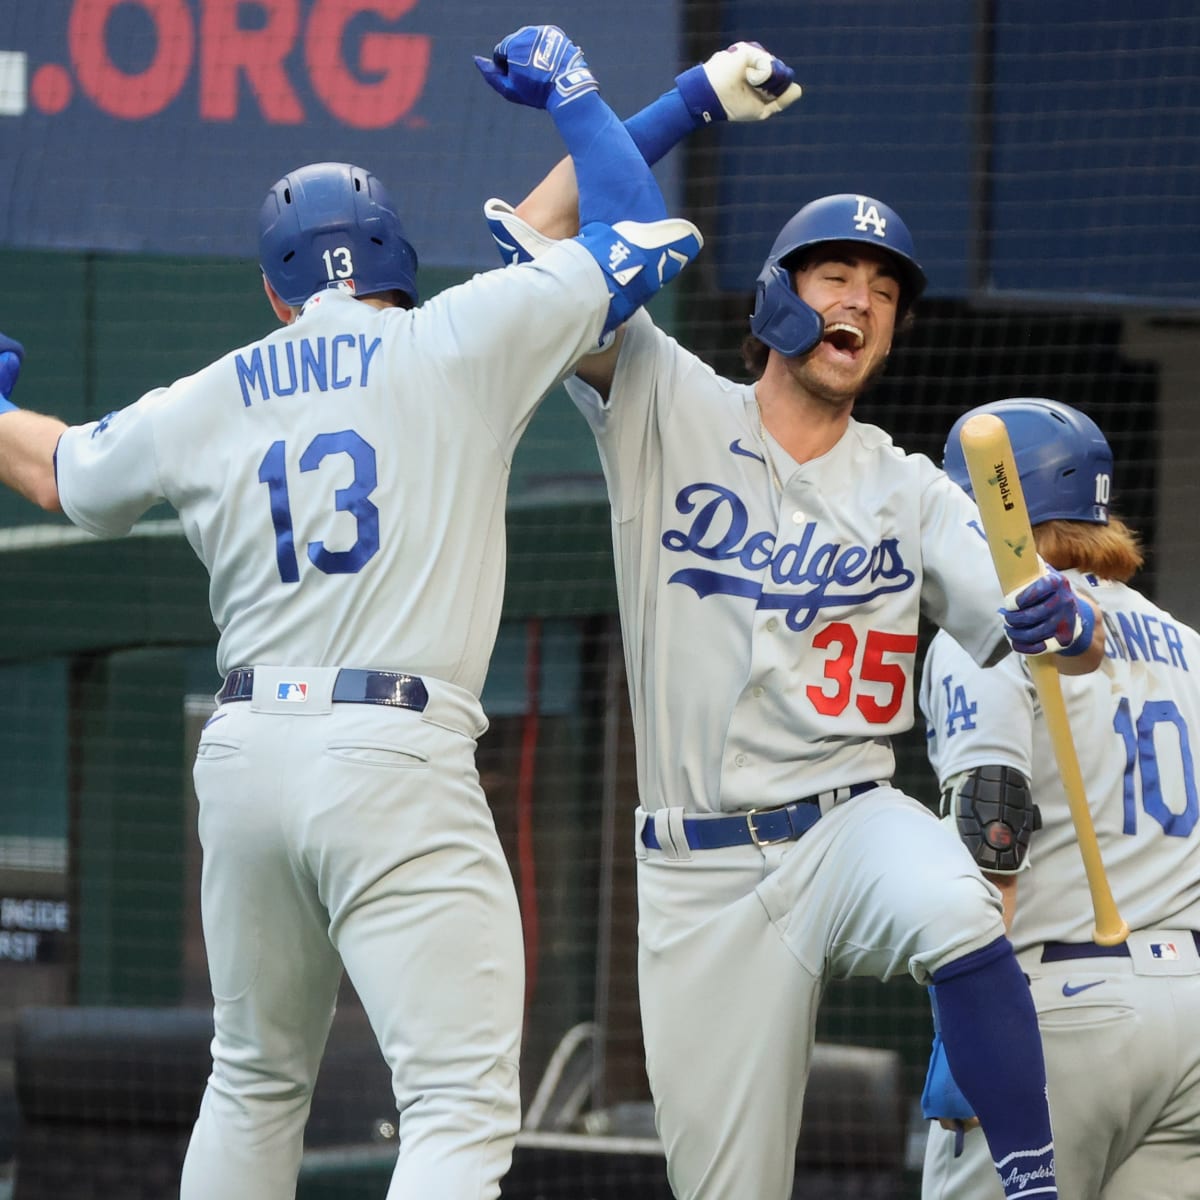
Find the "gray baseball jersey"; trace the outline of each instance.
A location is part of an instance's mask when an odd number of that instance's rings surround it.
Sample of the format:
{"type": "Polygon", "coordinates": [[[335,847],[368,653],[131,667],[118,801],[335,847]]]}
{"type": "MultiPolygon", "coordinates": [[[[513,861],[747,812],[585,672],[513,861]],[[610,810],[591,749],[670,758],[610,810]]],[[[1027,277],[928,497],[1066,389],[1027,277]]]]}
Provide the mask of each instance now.
{"type": "MultiPolygon", "coordinates": [[[[1027,668],[1016,656],[984,674],[945,633],[934,638],[924,668],[919,702],[926,717],[929,757],[941,784],[970,768],[994,763],[1015,767],[1028,777],[1045,826],[1033,835],[1028,867],[1019,876],[1012,940],[1031,983],[1042,1027],[1061,1197],[1119,1200],[1200,1197],[1200,943],[1200,813],[1194,755],[1200,751],[1200,635],[1127,586],[1070,571],[1072,587],[1097,599],[1105,614],[1107,650],[1100,673],[1060,680],[1100,851],[1119,910],[1132,930],[1127,954],[1104,956],[1090,943],[1094,921],[1086,878],[1053,750],[1027,668]]],[[[983,1200],[1001,1195],[982,1135],[968,1134],[964,1156],[953,1159],[952,1136],[934,1125],[926,1152],[925,1199],[965,1196],[983,1200]]]]}
{"type": "Polygon", "coordinates": [[[973,503],[924,456],[904,454],[880,429],[855,422],[831,452],[799,467],[760,428],[753,386],[730,383],[657,329],[644,312],[628,324],[609,406],[576,378],[567,387],[597,436],[612,503],[619,591],[637,740],[641,803],[649,809],[677,805],[692,811],[732,811],[782,804],[804,795],[866,780],[891,778],[895,761],[888,740],[913,722],[913,675],[920,613],[954,631],[982,662],[1006,649],[996,611],[1002,600],[985,542],[970,524],[978,519],[973,503]]]}
{"type": "Polygon", "coordinates": [[[213,1070],[184,1164],[180,1200],[286,1200],[294,1195],[311,1093],[345,965],[388,1062],[399,1115],[399,1152],[389,1196],[495,1200],[520,1124],[518,1064],[525,981],[520,917],[512,881],[475,768],[476,739],[487,725],[478,699],[499,621],[505,565],[504,513],[511,454],[539,399],[601,332],[610,300],[603,274],[581,245],[564,243],[533,264],[482,275],[410,311],[379,310],[336,291],[315,294],[293,323],[109,417],[64,433],[57,457],[59,492],[70,519],[96,534],[118,536],[159,499],[176,507],[188,540],[210,573],[219,667],[230,675],[201,737],[194,770],[204,857],[201,903],[214,1001],[213,1070]]]}
{"type": "Polygon", "coordinates": [[[972,502],[925,458],[901,452],[881,430],[855,421],[827,455],[799,466],[762,431],[753,387],[725,381],[638,314],[627,326],[608,403],[576,379],[567,385],[597,437],[613,509],[614,546],[639,768],[638,836],[639,986],[648,1070],[674,1194],[684,1200],[717,1195],[782,1200],[791,1194],[793,1144],[802,1110],[820,996],[827,979],[910,973],[924,983],[939,967],[994,942],[1004,931],[997,894],[983,881],[962,844],[919,803],[887,785],[895,766],[889,738],[912,724],[914,660],[921,612],[954,630],[983,662],[1001,653],[1000,592],[972,502]],[[823,816],[797,841],[693,850],[682,836],[683,820],[776,806],[818,793],[823,816]]]}
{"type": "Polygon", "coordinates": [[[430,675],[479,695],[498,624],[505,571],[504,508],[511,454],[538,401],[600,332],[608,297],[603,278],[589,252],[568,241],[536,263],[509,272],[489,272],[410,311],[373,309],[336,290],[316,294],[296,322],[103,420],[68,430],[59,444],[57,466],[61,504],[74,523],[101,536],[120,536],[153,504],[164,499],[178,511],[187,539],[211,575],[210,603],[219,632],[218,670],[258,663],[366,664],[430,675]]]}

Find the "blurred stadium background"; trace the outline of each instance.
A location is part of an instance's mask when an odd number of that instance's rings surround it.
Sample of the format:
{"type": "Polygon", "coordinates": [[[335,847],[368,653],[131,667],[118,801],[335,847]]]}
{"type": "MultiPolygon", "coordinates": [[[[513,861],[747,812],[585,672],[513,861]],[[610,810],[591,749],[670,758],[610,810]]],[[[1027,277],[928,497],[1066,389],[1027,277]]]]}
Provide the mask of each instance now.
{"type": "MultiPolygon", "coordinates": [[[[1143,16],[1124,0],[862,0],[849,6],[773,0],[526,0],[7,0],[0,30],[0,323],[28,349],[17,402],[76,422],[99,417],[271,327],[254,260],[256,207],[273,180],[306,160],[352,160],[376,172],[393,190],[421,258],[425,296],[494,264],[479,207],[489,194],[517,201],[559,155],[549,121],[505,105],[480,82],[470,60],[521,23],[555,21],[580,42],[615,109],[625,116],[666,89],[675,73],[735,39],[757,39],[795,66],[806,95],[788,115],[760,126],[703,129],[659,168],[670,209],[698,221],[709,241],[702,258],[656,306],[657,317],[721,371],[735,375],[755,275],[779,225],[805,201],[833,190],[878,195],[905,215],[931,282],[917,325],[858,414],[936,460],[953,419],[971,405],[1012,395],[1047,395],[1082,407],[1106,430],[1116,452],[1115,506],[1147,540],[1146,591],[1188,623],[1200,622],[1195,534],[1200,492],[1200,12],[1193,0],[1162,0],[1143,16]]],[[[168,511],[155,512],[122,543],[100,543],[6,495],[0,501],[0,1197],[168,1197],[205,1071],[207,982],[198,918],[191,752],[217,684],[204,578],[168,511]]],[[[530,969],[524,1079],[528,1124],[506,1197],[666,1197],[647,1109],[637,1012],[630,819],[635,787],[602,477],[587,428],[560,391],[542,406],[513,463],[506,616],[483,700],[493,720],[479,760],[521,892],[530,969]]],[[[797,1196],[915,1197],[914,1118],[930,1033],[924,994],[906,981],[829,987],[797,1196]]],[[[347,990],[318,1088],[300,1197],[382,1197],[395,1142],[386,1072],[347,990]]],[[[919,724],[899,748],[902,785],[933,803],[919,724]]]]}

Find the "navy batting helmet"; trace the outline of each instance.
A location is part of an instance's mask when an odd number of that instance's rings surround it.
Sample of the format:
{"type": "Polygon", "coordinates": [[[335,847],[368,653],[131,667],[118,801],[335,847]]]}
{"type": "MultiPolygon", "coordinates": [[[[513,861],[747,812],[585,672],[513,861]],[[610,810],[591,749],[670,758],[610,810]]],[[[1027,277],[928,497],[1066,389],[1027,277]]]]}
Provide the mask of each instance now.
{"type": "Polygon", "coordinates": [[[912,237],[905,223],[890,207],[869,197],[853,194],[837,194],[820,198],[803,207],[786,223],[775,240],[757,280],[755,304],[750,321],[752,332],[764,343],[791,358],[805,353],[818,343],[825,332],[821,316],[796,296],[791,273],[793,255],[822,243],[850,241],[879,246],[889,251],[895,260],[902,288],[898,316],[903,317],[925,288],[926,276],[916,259],[912,237]]]}
{"type": "Polygon", "coordinates": [[[1059,518],[1107,525],[1113,458],[1107,439],[1093,421],[1083,413],[1063,403],[1041,398],[1014,398],[982,405],[961,416],[952,427],[944,451],[944,469],[951,478],[973,497],[960,439],[962,427],[969,418],[982,413],[991,413],[1005,422],[1032,525],[1059,518]]]}
{"type": "Polygon", "coordinates": [[[285,303],[298,306],[319,290],[343,284],[361,296],[396,289],[408,295],[414,305],[418,300],[415,278],[418,264],[416,253],[406,238],[397,212],[380,180],[363,169],[345,163],[315,163],[291,172],[273,186],[260,209],[259,230],[260,265],[267,280],[285,303]]]}

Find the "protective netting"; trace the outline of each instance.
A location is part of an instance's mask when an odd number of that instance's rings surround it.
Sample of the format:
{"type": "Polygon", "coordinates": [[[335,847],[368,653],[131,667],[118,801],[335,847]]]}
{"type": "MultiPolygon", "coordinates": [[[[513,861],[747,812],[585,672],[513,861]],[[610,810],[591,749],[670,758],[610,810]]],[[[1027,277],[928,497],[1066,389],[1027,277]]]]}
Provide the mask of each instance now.
{"type": "MultiPolygon", "coordinates": [[[[493,251],[478,212],[489,194],[515,201],[555,162],[559,148],[545,116],[508,108],[480,82],[470,60],[520,23],[553,19],[581,42],[610,102],[624,116],[667,89],[675,73],[734,39],[757,39],[795,66],[805,98],[763,125],[704,128],[658,168],[671,210],[694,218],[709,241],[702,257],[653,308],[660,321],[722,373],[744,379],[739,350],[757,271],[779,225],[804,202],[831,191],[877,195],[904,215],[931,283],[912,330],[898,342],[885,375],[855,412],[936,461],[953,420],[971,405],[1010,396],[1049,396],[1083,408],[1109,436],[1115,455],[1114,508],[1142,533],[1149,553],[1142,589],[1195,625],[1194,515],[1200,507],[1197,325],[1200,321],[1200,16],[1190,0],[1165,0],[1148,17],[1119,0],[1062,3],[869,0],[835,8],[750,0],[605,5],[442,2],[14,0],[0,34],[0,326],[28,349],[16,402],[75,421],[97,418],[271,328],[253,257],[256,207],[273,180],[302,161],[362,162],[392,187],[420,258],[425,296],[491,265],[493,251]]],[[[207,980],[197,907],[199,861],[188,762],[217,682],[203,575],[167,511],[153,512],[125,543],[99,544],[15,498],[0,495],[0,1168],[18,1161],[16,1197],[75,1195],[167,1196],[205,1069],[207,980]]],[[[602,476],[588,430],[560,389],[537,413],[513,461],[506,616],[483,700],[492,720],[479,761],[523,906],[530,973],[522,1088],[530,1124],[505,1196],[667,1196],[649,1112],[637,1011],[631,814],[636,786],[602,476]]],[[[928,1046],[928,1010],[921,990],[904,980],[831,985],[817,1031],[821,1043],[881,1052],[868,1062],[829,1057],[815,1076],[800,1161],[806,1197],[915,1195],[903,1145],[928,1046]]],[[[387,1073],[347,987],[314,1104],[301,1197],[383,1196],[395,1132],[387,1073]]],[[[934,792],[919,727],[898,746],[901,784],[926,801],[934,792]]],[[[742,1037],[771,1036],[744,1013],[742,1037]]]]}

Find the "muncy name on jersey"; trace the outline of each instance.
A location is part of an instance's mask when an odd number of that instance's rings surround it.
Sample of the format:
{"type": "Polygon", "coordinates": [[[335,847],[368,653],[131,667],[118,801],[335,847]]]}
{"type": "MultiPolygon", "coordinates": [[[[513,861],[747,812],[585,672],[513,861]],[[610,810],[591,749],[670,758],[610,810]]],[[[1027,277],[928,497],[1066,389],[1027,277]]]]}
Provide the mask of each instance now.
{"type": "Polygon", "coordinates": [[[381,345],[381,338],[368,339],[363,335],[339,334],[329,338],[323,336],[262,343],[254,346],[248,353],[240,352],[234,356],[238,382],[245,407],[250,407],[254,400],[264,401],[271,398],[344,389],[355,385],[366,387],[373,357],[381,345]]]}
{"type": "Polygon", "coordinates": [[[822,609],[865,603],[881,595],[904,591],[914,585],[915,575],[903,562],[897,539],[885,538],[872,548],[852,543],[816,542],[816,523],[808,521],[796,542],[778,542],[776,533],[768,530],[750,532],[747,507],[736,493],[717,484],[700,482],[681,489],[674,504],[679,513],[692,516],[686,529],[668,529],[662,536],[662,545],[670,551],[694,555],[710,561],[736,562],[755,579],[700,567],[686,567],[674,572],[667,581],[691,587],[701,598],[718,593],[755,599],[758,608],[784,610],[789,628],[800,632],[808,627],[822,609]],[[767,591],[761,578],[765,571],[773,584],[803,590],[767,591]]]}

